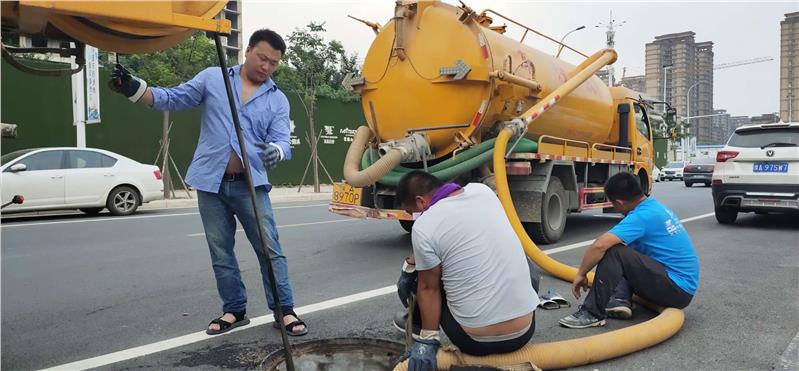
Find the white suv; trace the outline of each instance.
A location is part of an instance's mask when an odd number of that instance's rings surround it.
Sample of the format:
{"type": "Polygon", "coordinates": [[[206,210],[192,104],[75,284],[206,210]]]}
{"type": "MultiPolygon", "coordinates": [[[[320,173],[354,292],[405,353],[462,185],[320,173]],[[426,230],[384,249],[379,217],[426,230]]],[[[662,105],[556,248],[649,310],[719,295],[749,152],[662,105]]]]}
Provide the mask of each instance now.
{"type": "Polygon", "coordinates": [[[717,153],[715,169],[712,178],[712,191],[714,202],[716,219],[723,224],[730,224],[736,220],[738,212],[799,212],[799,123],[779,123],[745,126],[736,129],[725,147],[717,153]]]}
{"type": "Polygon", "coordinates": [[[670,181],[676,179],[683,180],[683,171],[686,163],[681,161],[673,161],[664,166],[660,171],[660,181],[668,180],[670,181]]]}

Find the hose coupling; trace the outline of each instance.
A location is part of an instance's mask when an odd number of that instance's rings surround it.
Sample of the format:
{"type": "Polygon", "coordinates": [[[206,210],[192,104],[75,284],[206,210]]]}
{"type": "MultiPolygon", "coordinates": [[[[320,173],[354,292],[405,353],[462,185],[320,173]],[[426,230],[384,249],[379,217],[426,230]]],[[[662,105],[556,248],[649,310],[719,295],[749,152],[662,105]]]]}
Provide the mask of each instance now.
{"type": "Polygon", "coordinates": [[[399,149],[402,154],[402,162],[419,162],[432,157],[431,154],[431,150],[425,134],[421,133],[412,133],[401,139],[385,142],[380,144],[378,150],[381,156],[383,156],[390,151],[394,149],[399,149]]]}
{"type": "Polygon", "coordinates": [[[511,137],[517,137],[522,136],[526,133],[527,123],[522,118],[516,118],[509,121],[504,121],[504,129],[511,131],[511,137]]]}

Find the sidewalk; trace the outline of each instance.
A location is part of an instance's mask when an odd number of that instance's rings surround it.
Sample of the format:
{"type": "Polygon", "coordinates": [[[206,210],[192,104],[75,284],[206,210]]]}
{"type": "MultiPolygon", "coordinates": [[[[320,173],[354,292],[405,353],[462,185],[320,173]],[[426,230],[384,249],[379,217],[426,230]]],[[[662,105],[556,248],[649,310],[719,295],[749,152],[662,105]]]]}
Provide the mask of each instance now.
{"type": "MultiPolygon", "coordinates": [[[[298,186],[286,187],[274,187],[270,192],[270,199],[273,204],[290,202],[313,201],[330,201],[332,194],[332,185],[320,185],[320,193],[313,193],[313,185],[304,185],[298,193],[298,186]]],[[[184,190],[176,190],[174,199],[159,200],[150,202],[142,205],[139,210],[170,208],[184,208],[197,206],[197,200],[196,191],[191,191],[191,199],[184,190]]]]}

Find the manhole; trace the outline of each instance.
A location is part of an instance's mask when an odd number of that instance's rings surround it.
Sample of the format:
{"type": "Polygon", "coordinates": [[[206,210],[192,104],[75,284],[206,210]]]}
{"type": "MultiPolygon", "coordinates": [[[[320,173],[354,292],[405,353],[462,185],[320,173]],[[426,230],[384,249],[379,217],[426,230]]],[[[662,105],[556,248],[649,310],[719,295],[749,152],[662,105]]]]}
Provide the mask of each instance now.
{"type": "MultiPolygon", "coordinates": [[[[391,370],[404,352],[405,348],[402,343],[387,340],[363,338],[336,338],[311,341],[294,345],[292,355],[296,371],[337,371],[370,370],[378,371],[385,370],[391,370]]],[[[270,371],[286,371],[284,353],[282,347],[268,355],[261,364],[261,370],[270,371]]]]}

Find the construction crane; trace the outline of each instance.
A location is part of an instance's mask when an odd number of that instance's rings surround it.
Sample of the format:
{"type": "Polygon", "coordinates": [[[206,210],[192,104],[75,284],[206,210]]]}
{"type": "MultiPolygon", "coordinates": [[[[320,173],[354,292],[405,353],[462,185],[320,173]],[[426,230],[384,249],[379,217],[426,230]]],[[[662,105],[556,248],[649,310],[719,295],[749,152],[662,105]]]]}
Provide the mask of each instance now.
{"type": "Polygon", "coordinates": [[[714,65],[713,69],[716,70],[734,67],[744,65],[759,63],[775,60],[771,57],[760,57],[751,59],[738,61],[723,63],[718,64],[714,65]]]}

